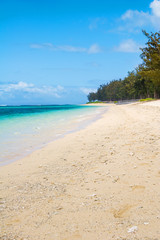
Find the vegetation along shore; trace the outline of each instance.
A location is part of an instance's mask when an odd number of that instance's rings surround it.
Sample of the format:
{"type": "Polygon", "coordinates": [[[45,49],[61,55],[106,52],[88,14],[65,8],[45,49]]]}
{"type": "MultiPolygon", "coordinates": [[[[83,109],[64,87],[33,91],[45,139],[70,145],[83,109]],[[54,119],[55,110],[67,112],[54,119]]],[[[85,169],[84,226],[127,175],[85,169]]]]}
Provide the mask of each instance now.
{"type": "Polygon", "coordinates": [[[97,100],[102,101],[110,101],[127,100],[131,99],[152,98],[156,98],[156,99],[160,97],[160,40],[160,32],[152,33],[150,34],[143,30],[144,35],[149,39],[146,43],[146,47],[141,48],[141,54],[140,56],[142,60],[142,64],[140,64],[133,72],[128,72],[128,76],[123,79],[114,80],[109,83],[101,85],[96,92],[90,92],[88,96],[89,102],[97,100]]]}

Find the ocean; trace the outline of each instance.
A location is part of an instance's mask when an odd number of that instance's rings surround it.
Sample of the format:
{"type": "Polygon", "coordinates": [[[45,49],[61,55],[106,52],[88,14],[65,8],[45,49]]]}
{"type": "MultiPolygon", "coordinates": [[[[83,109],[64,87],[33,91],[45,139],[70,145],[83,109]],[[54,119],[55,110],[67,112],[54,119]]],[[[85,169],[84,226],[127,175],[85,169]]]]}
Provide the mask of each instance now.
{"type": "Polygon", "coordinates": [[[45,145],[50,142],[62,137],[66,134],[73,132],[85,127],[100,117],[108,109],[105,107],[90,106],[76,105],[49,105],[45,106],[43,105],[41,106],[0,106],[0,166],[8,164],[27,155],[37,149],[45,145]]]}

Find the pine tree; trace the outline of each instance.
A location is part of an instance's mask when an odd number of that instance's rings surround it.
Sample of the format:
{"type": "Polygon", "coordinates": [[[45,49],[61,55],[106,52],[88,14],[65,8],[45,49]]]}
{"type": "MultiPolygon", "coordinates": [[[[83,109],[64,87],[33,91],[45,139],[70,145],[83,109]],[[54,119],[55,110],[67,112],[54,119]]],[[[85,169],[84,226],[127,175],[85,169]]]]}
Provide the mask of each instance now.
{"type": "Polygon", "coordinates": [[[142,53],[141,54],[141,58],[143,61],[143,62],[139,67],[139,74],[147,79],[153,80],[152,81],[154,85],[154,97],[157,98],[159,97],[160,83],[160,32],[152,33],[150,34],[143,30],[144,35],[148,38],[148,40],[146,44],[147,45],[145,48],[141,48],[142,53]]]}

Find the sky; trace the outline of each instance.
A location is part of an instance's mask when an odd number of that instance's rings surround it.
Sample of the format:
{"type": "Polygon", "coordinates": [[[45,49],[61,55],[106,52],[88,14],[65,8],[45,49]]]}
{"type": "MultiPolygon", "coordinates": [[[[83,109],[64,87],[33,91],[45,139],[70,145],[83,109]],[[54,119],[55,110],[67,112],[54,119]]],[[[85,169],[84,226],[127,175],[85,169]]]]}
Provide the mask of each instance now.
{"type": "Polygon", "coordinates": [[[133,70],[141,63],[140,54],[140,47],[144,47],[147,40],[141,31],[144,29],[148,32],[154,32],[159,31],[160,21],[160,0],[136,0],[132,1],[122,0],[29,0],[0,0],[0,105],[41,104],[77,104],[86,103],[88,92],[94,92],[101,84],[105,84],[115,79],[123,78],[127,76],[128,72],[133,70]]]}

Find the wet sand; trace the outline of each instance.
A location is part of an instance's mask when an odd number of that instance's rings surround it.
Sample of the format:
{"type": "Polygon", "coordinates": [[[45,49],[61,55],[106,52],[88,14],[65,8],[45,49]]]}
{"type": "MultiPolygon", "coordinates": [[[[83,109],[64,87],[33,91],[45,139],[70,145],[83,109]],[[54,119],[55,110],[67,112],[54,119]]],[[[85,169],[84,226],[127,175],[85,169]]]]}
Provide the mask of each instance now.
{"type": "Polygon", "coordinates": [[[90,240],[108,240],[113,239],[130,240],[134,239],[145,240],[158,240],[160,236],[160,124],[160,100],[149,104],[145,103],[138,103],[120,106],[114,105],[104,114],[102,118],[93,123],[85,129],[79,131],[68,135],[63,138],[58,140],[35,152],[21,160],[0,168],[0,186],[1,190],[0,197],[0,224],[1,228],[0,239],[5,240],[75,240],[79,239],[90,240]]]}

